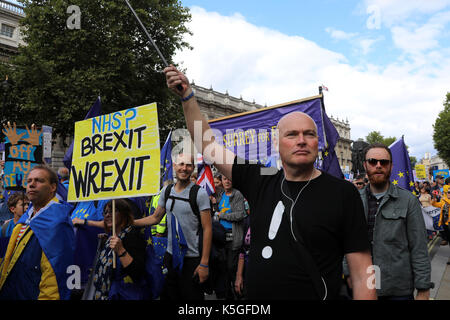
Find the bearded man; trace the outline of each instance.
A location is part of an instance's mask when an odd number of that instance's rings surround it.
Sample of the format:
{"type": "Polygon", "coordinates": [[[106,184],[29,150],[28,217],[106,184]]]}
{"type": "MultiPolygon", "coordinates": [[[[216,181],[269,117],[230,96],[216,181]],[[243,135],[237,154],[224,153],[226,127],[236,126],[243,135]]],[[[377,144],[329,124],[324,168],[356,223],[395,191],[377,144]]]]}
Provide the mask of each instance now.
{"type": "Polygon", "coordinates": [[[390,176],[392,168],[392,155],[390,149],[382,144],[372,144],[365,149],[364,166],[370,183],[360,192],[363,203],[368,226],[369,241],[371,245],[373,263],[380,269],[377,290],[378,299],[395,300],[413,300],[415,288],[417,291],[416,300],[429,300],[429,291],[433,286],[431,279],[431,266],[427,248],[426,232],[420,204],[416,197],[409,191],[390,183],[390,176]]]}

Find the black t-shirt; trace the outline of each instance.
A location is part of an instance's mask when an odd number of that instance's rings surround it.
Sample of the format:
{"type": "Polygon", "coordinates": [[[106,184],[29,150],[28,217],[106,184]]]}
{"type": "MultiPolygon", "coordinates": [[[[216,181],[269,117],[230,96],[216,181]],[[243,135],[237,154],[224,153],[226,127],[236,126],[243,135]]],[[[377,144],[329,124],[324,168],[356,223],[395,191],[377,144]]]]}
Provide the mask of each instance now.
{"type": "MultiPolygon", "coordinates": [[[[284,175],[282,170],[273,175],[261,175],[261,167],[254,164],[237,164],[236,157],[232,172],[233,187],[241,191],[250,204],[251,238],[247,279],[248,299],[280,299],[284,300],[301,299],[319,299],[311,281],[296,253],[290,223],[289,212],[284,212],[275,236],[269,239],[269,230],[275,208],[282,198],[281,187],[284,175]]],[[[313,257],[326,284],[327,299],[336,299],[339,292],[342,276],[342,262],[344,254],[369,250],[366,221],[362,202],[358,191],[351,183],[323,172],[320,176],[310,181],[305,188],[306,182],[283,182],[283,191],[289,190],[295,199],[300,190],[305,186],[293,210],[293,226],[301,234],[307,248],[313,257]]]]}

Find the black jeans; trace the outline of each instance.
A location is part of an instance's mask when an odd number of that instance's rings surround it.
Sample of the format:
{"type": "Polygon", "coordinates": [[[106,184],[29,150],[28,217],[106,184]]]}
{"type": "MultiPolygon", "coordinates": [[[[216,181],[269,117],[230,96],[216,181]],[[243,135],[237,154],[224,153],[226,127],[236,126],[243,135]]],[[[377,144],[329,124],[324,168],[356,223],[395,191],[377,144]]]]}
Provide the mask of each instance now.
{"type": "Polygon", "coordinates": [[[161,300],[204,300],[204,295],[203,290],[199,283],[194,280],[193,275],[200,262],[200,257],[184,257],[183,266],[181,273],[173,269],[173,259],[172,255],[166,252],[164,259],[164,264],[168,271],[161,294],[161,300]]]}
{"type": "MultiPolygon", "coordinates": [[[[440,231],[440,236],[441,236],[443,240],[448,241],[449,241],[450,237],[450,231],[448,225],[446,225],[445,223],[442,225],[443,229],[444,230],[440,231]]],[[[449,244],[450,246],[450,241],[449,244]]]]}
{"type": "Polygon", "coordinates": [[[221,284],[215,287],[216,294],[219,299],[234,300],[236,296],[234,288],[234,285],[236,278],[237,267],[239,255],[239,250],[232,250],[233,241],[228,241],[225,247],[225,251],[226,259],[225,263],[221,264],[219,267],[219,274],[217,282],[221,284]]]}

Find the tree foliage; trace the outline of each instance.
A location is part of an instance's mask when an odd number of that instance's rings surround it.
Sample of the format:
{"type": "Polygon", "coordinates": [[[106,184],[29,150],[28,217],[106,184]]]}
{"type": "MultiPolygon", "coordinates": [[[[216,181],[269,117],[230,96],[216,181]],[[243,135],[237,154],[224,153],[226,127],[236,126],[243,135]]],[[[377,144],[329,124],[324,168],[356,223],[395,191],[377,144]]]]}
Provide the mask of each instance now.
{"type": "MultiPolygon", "coordinates": [[[[23,122],[49,125],[55,128],[55,132],[64,136],[73,134],[74,122],[84,119],[85,115],[100,94],[102,101],[102,113],[104,114],[157,101],[161,139],[163,143],[169,129],[183,126],[184,122],[178,99],[167,89],[162,71],[164,65],[123,0],[22,0],[26,16],[21,23],[26,46],[19,48],[19,55],[12,60],[12,67],[7,71],[14,80],[14,88],[10,95],[15,98],[16,116],[23,122]],[[81,13],[81,29],[71,29],[67,28],[67,22],[71,15],[66,9],[71,5],[79,6],[81,13]]],[[[130,2],[165,57],[170,61],[176,50],[189,47],[182,37],[189,32],[186,26],[191,17],[188,9],[183,7],[178,0],[130,0],[130,2]]]]}
{"type": "MultiPolygon", "coordinates": [[[[386,137],[386,138],[378,131],[372,131],[366,136],[366,140],[369,144],[376,143],[381,143],[388,147],[398,139],[395,137],[386,137]]],[[[409,156],[411,165],[413,168],[417,162],[417,158],[413,156],[409,156]]],[[[410,147],[406,146],[407,150],[408,149],[410,147]]]]}
{"type": "Polygon", "coordinates": [[[371,131],[366,137],[366,142],[368,142],[370,144],[377,143],[381,143],[387,146],[389,146],[398,139],[395,138],[397,137],[386,137],[386,138],[378,131],[371,131]]]}
{"type": "Polygon", "coordinates": [[[437,151],[440,158],[443,159],[446,164],[450,166],[450,92],[447,93],[445,101],[443,105],[444,109],[439,113],[437,118],[433,126],[434,130],[433,134],[434,146],[437,151]]]}

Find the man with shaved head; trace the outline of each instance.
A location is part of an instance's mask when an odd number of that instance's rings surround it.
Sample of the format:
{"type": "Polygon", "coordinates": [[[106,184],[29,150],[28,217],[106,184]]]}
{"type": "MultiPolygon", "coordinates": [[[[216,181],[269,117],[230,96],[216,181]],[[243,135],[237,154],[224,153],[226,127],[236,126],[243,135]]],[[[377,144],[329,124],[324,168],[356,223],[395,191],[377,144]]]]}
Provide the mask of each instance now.
{"type": "MultiPolygon", "coordinates": [[[[230,151],[212,139],[194,139],[195,148],[203,151],[203,156],[210,162],[225,176],[233,181],[233,186],[242,192],[252,209],[251,220],[251,248],[249,257],[247,286],[249,299],[317,300],[322,299],[338,299],[342,281],[342,260],[345,255],[348,262],[353,288],[354,299],[376,299],[374,276],[367,235],[367,228],[362,203],[357,191],[351,183],[334,177],[315,168],[314,164],[318,155],[318,137],[317,126],[311,117],[301,112],[294,112],[284,116],[278,123],[278,140],[277,145],[283,169],[271,175],[262,174],[261,167],[238,158],[230,151]]],[[[188,129],[192,138],[201,128],[202,138],[209,134],[210,127],[201,113],[193,92],[186,77],[173,66],[169,66],[164,70],[168,87],[180,97],[188,129]]]]}

